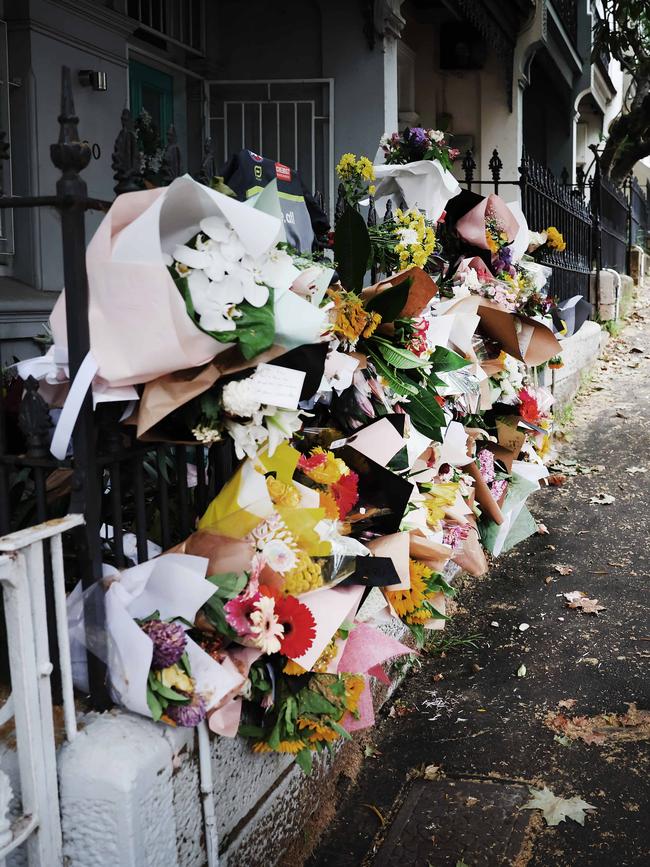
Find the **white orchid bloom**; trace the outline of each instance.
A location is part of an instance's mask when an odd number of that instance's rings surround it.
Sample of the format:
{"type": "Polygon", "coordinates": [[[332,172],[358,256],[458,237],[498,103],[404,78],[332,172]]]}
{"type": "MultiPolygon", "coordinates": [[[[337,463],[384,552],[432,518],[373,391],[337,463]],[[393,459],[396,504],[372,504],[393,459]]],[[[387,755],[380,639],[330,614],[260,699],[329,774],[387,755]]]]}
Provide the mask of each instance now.
{"type": "Polygon", "coordinates": [[[269,296],[269,291],[267,286],[257,282],[254,272],[241,267],[236,273],[236,276],[239,281],[242,288],[243,297],[254,307],[261,307],[265,305],[269,296]]]}
{"type": "Polygon", "coordinates": [[[209,266],[210,262],[210,253],[197,250],[186,245],[178,245],[175,249],[173,255],[174,260],[191,268],[201,270],[209,266]]]}

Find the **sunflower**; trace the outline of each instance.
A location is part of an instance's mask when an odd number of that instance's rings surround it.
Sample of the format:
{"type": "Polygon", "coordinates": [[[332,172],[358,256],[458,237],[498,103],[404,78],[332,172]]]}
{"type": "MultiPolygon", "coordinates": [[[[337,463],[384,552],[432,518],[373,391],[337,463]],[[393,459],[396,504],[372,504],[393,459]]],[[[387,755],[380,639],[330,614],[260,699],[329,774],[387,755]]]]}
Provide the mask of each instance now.
{"type": "Polygon", "coordinates": [[[406,589],[393,591],[385,591],[386,596],[398,615],[402,617],[414,611],[422,605],[426,592],[425,579],[431,575],[431,570],[417,560],[409,559],[409,567],[410,587],[406,589]]]}
{"type": "Polygon", "coordinates": [[[277,747],[273,749],[266,741],[257,742],[252,745],[252,750],[257,753],[262,753],[273,752],[295,754],[307,747],[307,743],[302,740],[292,740],[290,741],[281,741],[277,747]]]}
{"type": "Polygon", "coordinates": [[[358,709],[359,700],[365,688],[365,678],[361,675],[347,675],[345,678],[345,706],[346,710],[352,713],[356,713],[358,709]]]}
{"type": "Polygon", "coordinates": [[[308,743],[313,743],[320,741],[332,742],[338,739],[340,735],[328,726],[322,724],[316,720],[301,717],[297,719],[298,727],[301,731],[306,729],[305,735],[307,735],[308,743]]]}

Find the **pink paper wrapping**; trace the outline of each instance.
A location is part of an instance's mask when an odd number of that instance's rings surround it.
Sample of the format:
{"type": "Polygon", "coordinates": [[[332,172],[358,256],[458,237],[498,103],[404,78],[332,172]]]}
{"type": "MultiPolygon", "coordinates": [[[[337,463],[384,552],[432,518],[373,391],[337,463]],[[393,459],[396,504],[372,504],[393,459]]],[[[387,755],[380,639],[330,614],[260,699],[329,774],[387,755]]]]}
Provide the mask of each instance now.
{"type": "MultiPolygon", "coordinates": [[[[205,364],[226,347],[201,331],[191,320],[186,310],[184,301],[161,259],[160,264],[112,261],[112,248],[119,232],[138,217],[164,193],[164,188],[122,194],[118,197],[105,216],[88,246],[86,257],[89,291],[89,318],[91,351],[99,366],[98,375],[113,386],[130,385],[149,381],[169,372],[205,364]]],[[[65,291],[60,296],[52,312],[50,321],[55,343],[62,346],[67,345],[65,313],[65,291]]]]}
{"type": "MultiPolygon", "coordinates": [[[[227,737],[235,737],[238,730],[241,716],[242,706],[241,696],[231,694],[215,709],[208,716],[208,726],[212,732],[227,737]]],[[[247,678],[251,665],[261,656],[261,652],[258,648],[239,647],[228,651],[229,660],[243,677],[247,678]]]]}
{"type": "Polygon", "coordinates": [[[503,199],[495,194],[490,194],[487,198],[482,200],[462,217],[458,220],[456,227],[458,234],[467,242],[481,249],[489,249],[486,239],[486,217],[494,217],[500,229],[507,234],[509,242],[513,242],[519,231],[519,222],[503,199]]]}
{"type": "MultiPolygon", "coordinates": [[[[365,623],[357,623],[348,638],[338,666],[338,673],[370,674],[389,686],[391,681],[380,666],[388,660],[403,655],[416,652],[380,630],[365,623]]],[[[347,731],[355,731],[374,725],[374,711],[369,680],[367,677],[365,687],[360,697],[358,708],[359,719],[347,713],[342,722],[347,731]]]]}

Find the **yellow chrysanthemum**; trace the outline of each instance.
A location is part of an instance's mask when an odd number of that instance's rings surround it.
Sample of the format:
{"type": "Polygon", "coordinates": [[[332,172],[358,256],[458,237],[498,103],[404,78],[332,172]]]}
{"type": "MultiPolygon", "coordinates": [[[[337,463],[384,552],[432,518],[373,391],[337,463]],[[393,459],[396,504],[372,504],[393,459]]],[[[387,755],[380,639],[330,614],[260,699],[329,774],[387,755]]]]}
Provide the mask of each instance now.
{"type": "Polygon", "coordinates": [[[284,575],[285,581],[284,589],[287,594],[296,596],[322,586],[323,582],[322,573],[320,565],[312,560],[304,551],[300,550],[296,555],[297,562],[295,567],[284,575]]]}
{"type": "Polygon", "coordinates": [[[551,226],[546,229],[547,239],[547,244],[550,248],[555,249],[559,252],[566,250],[566,243],[562,235],[556,227],[551,226]]]}
{"type": "Polygon", "coordinates": [[[431,570],[418,560],[409,559],[409,566],[410,588],[401,590],[391,591],[385,591],[387,599],[390,601],[398,616],[402,617],[419,608],[423,602],[426,591],[425,579],[431,575],[431,570]]]}
{"type": "Polygon", "coordinates": [[[267,488],[272,501],[276,505],[294,508],[300,506],[300,494],[294,485],[290,483],[288,484],[272,476],[268,476],[266,480],[267,488]]]}
{"type": "Polygon", "coordinates": [[[300,717],[297,722],[300,730],[306,730],[307,739],[309,743],[313,743],[320,741],[332,742],[338,739],[340,735],[328,726],[322,724],[315,720],[300,717]]]}
{"type": "Polygon", "coordinates": [[[349,177],[357,171],[357,163],[356,156],[351,153],[344,153],[340,159],[336,167],[336,171],[339,177],[343,179],[349,177]]]}
{"type": "Polygon", "coordinates": [[[349,469],[343,460],[336,458],[332,451],[327,451],[321,447],[317,447],[311,452],[311,456],[322,455],[326,456],[326,461],[318,466],[305,471],[306,475],[313,481],[318,484],[329,486],[339,481],[341,477],[349,473],[349,469]]]}
{"type": "Polygon", "coordinates": [[[252,745],[252,750],[257,753],[262,753],[273,752],[295,754],[299,752],[307,746],[306,742],[302,740],[281,741],[276,749],[272,748],[266,741],[258,742],[252,745]]]}
{"type": "Polygon", "coordinates": [[[336,317],[333,328],[333,332],[353,343],[360,337],[370,337],[374,332],[381,321],[381,317],[378,313],[366,311],[360,298],[349,293],[330,292],[330,297],[334,300],[336,317]]]}
{"type": "Polygon", "coordinates": [[[356,167],[362,178],[367,181],[374,180],[375,176],[374,167],[371,161],[367,157],[363,156],[358,159],[356,167]]]}

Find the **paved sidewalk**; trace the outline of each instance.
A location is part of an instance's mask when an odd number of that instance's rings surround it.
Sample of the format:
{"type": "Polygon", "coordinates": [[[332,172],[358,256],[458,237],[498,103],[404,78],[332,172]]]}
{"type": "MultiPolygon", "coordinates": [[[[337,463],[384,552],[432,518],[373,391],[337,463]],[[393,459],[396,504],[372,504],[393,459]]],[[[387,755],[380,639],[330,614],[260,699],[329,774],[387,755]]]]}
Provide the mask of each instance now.
{"type": "Polygon", "coordinates": [[[639,867],[650,864],[650,721],[627,710],[630,703],[649,711],[650,625],[648,591],[650,570],[650,312],[636,312],[620,338],[611,340],[590,384],[575,401],[575,419],[560,458],[572,468],[592,471],[568,476],[564,485],[547,488],[532,499],[532,513],[550,532],[535,536],[498,560],[486,579],[467,581],[459,597],[459,611],[443,638],[462,640],[479,633],[476,649],[466,643],[423,658],[421,670],[407,679],[370,734],[357,784],[341,785],[337,814],[308,864],[312,867],[357,867],[362,864],[428,867],[503,865],[539,867],[639,867]],[[586,817],[584,827],[570,820],[548,828],[537,811],[518,810],[528,797],[527,785],[550,788],[559,797],[579,796],[597,809],[586,817]],[[581,590],[606,608],[597,615],[566,608],[561,594],[581,590]],[[591,504],[591,497],[616,499],[610,504],[591,504]]]}

